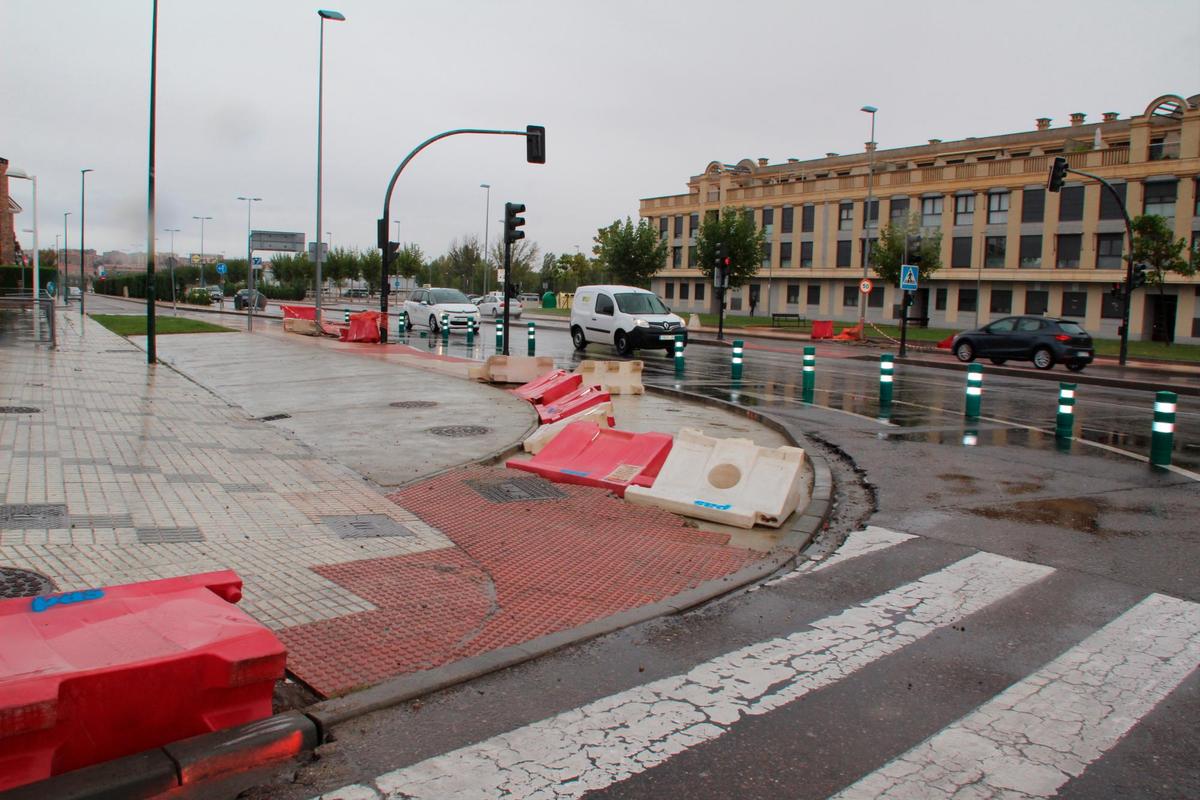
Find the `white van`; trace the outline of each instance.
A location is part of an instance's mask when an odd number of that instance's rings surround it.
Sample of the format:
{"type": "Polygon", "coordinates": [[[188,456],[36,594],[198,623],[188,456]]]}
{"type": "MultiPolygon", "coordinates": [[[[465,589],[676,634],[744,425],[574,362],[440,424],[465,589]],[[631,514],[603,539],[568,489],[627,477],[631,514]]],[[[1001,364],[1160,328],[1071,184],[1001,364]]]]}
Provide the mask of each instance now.
{"type": "Polygon", "coordinates": [[[676,315],[651,291],[629,286],[601,285],[579,287],[574,294],[571,316],[571,334],[575,350],[582,350],[590,343],[612,344],[621,355],[631,355],[635,349],[660,348],[673,355],[675,335],[683,335],[686,345],[687,331],[682,319],[676,315]]]}

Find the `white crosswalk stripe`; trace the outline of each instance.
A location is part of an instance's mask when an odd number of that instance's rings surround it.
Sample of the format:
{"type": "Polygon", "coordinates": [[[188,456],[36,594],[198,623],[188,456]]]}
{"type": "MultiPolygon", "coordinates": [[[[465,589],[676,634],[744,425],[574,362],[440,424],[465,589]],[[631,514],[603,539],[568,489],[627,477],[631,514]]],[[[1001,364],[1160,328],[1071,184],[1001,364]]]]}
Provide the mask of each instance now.
{"type": "Polygon", "coordinates": [[[835,796],[839,800],[871,798],[1047,797],[1098,759],[1200,665],[1200,605],[1160,595],[1151,596],[1032,675],[1019,682],[976,710],[835,796]]]}
{"type": "Polygon", "coordinates": [[[841,546],[829,557],[821,561],[809,561],[799,565],[795,570],[763,583],[762,586],[771,586],[789,582],[808,573],[819,571],[852,559],[887,549],[918,537],[875,526],[867,526],[864,530],[852,532],[841,546]]]}
{"type": "Polygon", "coordinates": [[[506,797],[512,800],[578,797],[659,765],[686,749],[724,735],[744,715],[763,714],[833,683],[1048,576],[1054,569],[986,553],[978,553],[784,637],[756,643],[697,665],[687,673],[651,682],[487,740],[378,776],[372,785],[355,785],[322,795],[323,800],[364,800],[377,797],[454,799],[506,797]]]}

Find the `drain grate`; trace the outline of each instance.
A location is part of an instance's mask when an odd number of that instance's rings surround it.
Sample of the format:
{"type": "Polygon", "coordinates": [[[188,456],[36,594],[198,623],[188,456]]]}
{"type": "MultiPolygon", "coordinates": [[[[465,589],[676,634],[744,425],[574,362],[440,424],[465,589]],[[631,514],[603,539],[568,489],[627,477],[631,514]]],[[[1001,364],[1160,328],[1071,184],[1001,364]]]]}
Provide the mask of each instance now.
{"type": "Polygon", "coordinates": [[[40,413],[41,409],[36,407],[20,406],[0,406],[0,414],[27,414],[40,413]]]}
{"type": "Polygon", "coordinates": [[[489,482],[470,480],[465,483],[485,498],[496,503],[505,503],[536,500],[556,500],[569,496],[550,482],[537,476],[512,478],[501,482],[489,482]]]}
{"type": "Polygon", "coordinates": [[[68,527],[67,508],[65,504],[9,504],[0,506],[0,530],[9,529],[43,528],[47,529],[68,527]]]}
{"type": "Polygon", "coordinates": [[[136,534],[140,544],[157,544],[202,542],[206,539],[197,527],[157,527],[155,528],[136,528],[136,534]]]}
{"type": "Polygon", "coordinates": [[[11,599],[48,594],[54,592],[56,588],[54,583],[47,577],[39,573],[28,570],[10,567],[0,567],[0,599],[11,599]]]}
{"type": "Polygon", "coordinates": [[[389,406],[402,409],[415,409],[432,408],[438,406],[438,402],[426,400],[409,400],[405,401],[390,402],[389,406]]]}
{"type": "Polygon", "coordinates": [[[450,426],[438,426],[427,429],[427,432],[434,435],[452,438],[464,438],[485,435],[491,432],[490,428],[474,425],[452,425],[450,426]]]}
{"type": "Polygon", "coordinates": [[[71,527],[76,529],[87,528],[97,528],[101,529],[116,528],[133,528],[134,524],[130,514],[101,514],[81,516],[71,516],[71,527]]]}
{"type": "Polygon", "coordinates": [[[286,413],[278,413],[257,418],[257,421],[264,422],[276,421],[290,418],[290,414],[286,413]]]}
{"type": "Polygon", "coordinates": [[[265,492],[270,491],[265,485],[250,483],[222,483],[221,486],[226,492],[233,493],[247,493],[265,492]]]}
{"type": "Polygon", "coordinates": [[[216,482],[216,478],[209,475],[197,473],[180,473],[176,474],[169,474],[165,475],[166,482],[178,484],[209,483],[216,482]]]}
{"type": "Polygon", "coordinates": [[[411,537],[415,534],[405,526],[382,514],[368,514],[370,515],[322,516],[321,521],[332,529],[341,539],[377,538],[384,537],[411,537]]]}

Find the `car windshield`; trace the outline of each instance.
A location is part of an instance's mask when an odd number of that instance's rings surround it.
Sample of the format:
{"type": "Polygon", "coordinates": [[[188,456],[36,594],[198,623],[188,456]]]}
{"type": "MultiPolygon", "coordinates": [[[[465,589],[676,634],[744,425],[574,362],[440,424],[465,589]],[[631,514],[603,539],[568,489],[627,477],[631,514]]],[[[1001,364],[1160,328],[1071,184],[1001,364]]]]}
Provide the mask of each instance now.
{"type": "Polygon", "coordinates": [[[657,296],[651,293],[633,292],[616,293],[615,297],[618,308],[624,313],[633,314],[664,314],[669,313],[667,308],[657,296]]]}
{"type": "Polygon", "coordinates": [[[1077,323],[1069,321],[1063,321],[1059,323],[1060,329],[1067,334],[1076,335],[1086,335],[1086,331],[1077,323]]]}
{"type": "Polygon", "coordinates": [[[432,304],[454,304],[458,303],[465,304],[469,304],[469,300],[461,291],[454,289],[439,289],[430,291],[432,304]]]}

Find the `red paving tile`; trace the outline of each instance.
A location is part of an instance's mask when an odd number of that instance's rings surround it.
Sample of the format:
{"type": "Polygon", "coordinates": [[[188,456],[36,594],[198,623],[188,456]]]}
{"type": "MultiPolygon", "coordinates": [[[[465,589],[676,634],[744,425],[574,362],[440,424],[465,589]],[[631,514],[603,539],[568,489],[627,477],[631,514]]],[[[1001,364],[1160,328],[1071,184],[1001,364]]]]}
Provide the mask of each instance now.
{"type": "Polygon", "coordinates": [[[762,555],[726,545],[727,535],[686,527],[680,518],[657,509],[629,505],[599,489],[559,484],[565,499],[495,503],[478,494],[466,481],[505,481],[515,473],[496,467],[471,467],[444,474],[391,495],[391,499],[445,533],[457,546],[421,554],[320,566],[314,571],[378,606],[377,610],[285,629],[279,634],[289,648],[289,669],[312,688],[327,696],[522,642],[673,596],[702,582],[727,575],[762,555]]]}

